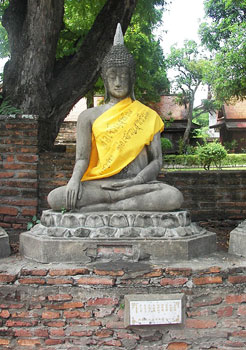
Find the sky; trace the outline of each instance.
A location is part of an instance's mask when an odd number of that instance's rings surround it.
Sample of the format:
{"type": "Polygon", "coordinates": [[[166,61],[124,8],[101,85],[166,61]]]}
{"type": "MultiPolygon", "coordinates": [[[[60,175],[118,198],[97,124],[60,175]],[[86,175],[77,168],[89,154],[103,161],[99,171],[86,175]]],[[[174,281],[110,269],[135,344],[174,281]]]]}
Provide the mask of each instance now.
{"type": "MultiPolygon", "coordinates": [[[[170,47],[176,43],[178,47],[182,47],[185,40],[194,40],[198,43],[200,42],[198,32],[199,25],[203,19],[204,13],[203,0],[172,0],[166,11],[164,12],[163,19],[163,24],[156,34],[161,39],[161,43],[164,54],[166,57],[170,51],[170,47]]],[[[195,106],[200,105],[202,99],[207,98],[207,89],[203,87],[200,87],[196,95],[195,102],[195,106]]],[[[169,79],[171,79],[173,75],[173,71],[169,71],[168,74],[169,79]]]]}
{"type": "Polygon", "coordinates": [[[163,21],[163,25],[159,33],[158,33],[161,38],[162,42],[162,47],[165,54],[168,53],[171,46],[176,43],[181,47],[185,39],[199,41],[198,31],[199,25],[203,18],[204,17],[203,0],[172,0],[172,3],[168,6],[168,10],[164,11],[163,21]],[[167,33],[164,32],[166,29],[167,33]]]}

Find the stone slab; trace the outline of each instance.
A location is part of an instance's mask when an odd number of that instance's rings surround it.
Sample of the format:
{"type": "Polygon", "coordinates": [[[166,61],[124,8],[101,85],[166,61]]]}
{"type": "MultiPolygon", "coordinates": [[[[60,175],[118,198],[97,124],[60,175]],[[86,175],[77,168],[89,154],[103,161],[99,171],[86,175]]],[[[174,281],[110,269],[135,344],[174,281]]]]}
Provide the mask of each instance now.
{"type": "Polygon", "coordinates": [[[230,233],[229,248],[228,253],[236,255],[246,257],[246,220],[245,220],[241,223],[230,233]]]}
{"type": "Polygon", "coordinates": [[[125,305],[124,314],[124,323],[125,327],[137,326],[142,325],[148,326],[157,325],[180,324],[184,322],[185,316],[185,295],[182,293],[178,293],[174,294],[129,294],[124,296],[125,305]]]}
{"type": "Polygon", "coordinates": [[[209,232],[198,236],[185,238],[181,239],[171,240],[155,238],[145,238],[111,239],[107,238],[87,239],[63,238],[35,235],[29,231],[21,234],[20,239],[20,251],[22,256],[35,261],[43,263],[52,263],[66,262],[73,263],[77,262],[84,263],[89,263],[97,261],[115,261],[119,260],[132,261],[151,261],[156,262],[188,260],[197,257],[208,255],[216,251],[216,234],[209,232]]]}
{"type": "Polygon", "coordinates": [[[8,235],[3,228],[0,227],[0,258],[4,258],[9,256],[10,254],[9,236],[8,235]]]}

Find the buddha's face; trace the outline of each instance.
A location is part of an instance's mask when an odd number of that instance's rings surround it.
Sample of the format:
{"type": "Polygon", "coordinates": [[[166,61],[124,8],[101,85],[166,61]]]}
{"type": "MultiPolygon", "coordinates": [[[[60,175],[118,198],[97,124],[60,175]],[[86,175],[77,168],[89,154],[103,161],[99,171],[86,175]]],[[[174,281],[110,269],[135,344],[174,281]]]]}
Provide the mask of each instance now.
{"type": "Polygon", "coordinates": [[[108,91],[110,98],[123,99],[129,96],[130,94],[130,77],[129,68],[127,67],[111,67],[107,70],[106,75],[107,85],[108,91]]]}

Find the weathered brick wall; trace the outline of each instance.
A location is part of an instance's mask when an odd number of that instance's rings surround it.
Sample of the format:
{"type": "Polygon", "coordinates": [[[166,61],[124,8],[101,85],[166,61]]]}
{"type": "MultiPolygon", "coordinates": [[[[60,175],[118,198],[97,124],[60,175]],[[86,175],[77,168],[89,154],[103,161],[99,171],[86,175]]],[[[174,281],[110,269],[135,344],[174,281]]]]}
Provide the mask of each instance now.
{"type": "Polygon", "coordinates": [[[142,264],[126,268],[115,264],[109,270],[105,266],[89,267],[74,266],[66,267],[28,264],[25,260],[14,271],[9,268],[0,274],[0,347],[4,350],[19,350],[32,348],[45,349],[87,350],[126,349],[145,350],[149,349],[164,350],[192,350],[213,349],[226,350],[246,348],[245,332],[246,322],[246,267],[241,265],[236,267],[231,263],[226,268],[222,258],[220,265],[212,266],[205,263],[198,268],[188,263],[182,267],[152,267],[142,264]],[[180,326],[145,326],[130,328],[124,328],[124,294],[167,294],[183,292],[186,296],[185,315],[184,323],[180,326]]]}
{"type": "Polygon", "coordinates": [[[184,207],[190,210],[193,220],[244,220],[246,216],[246,171],[229,170],[227,171],[191,172],[185,172],[165,173],[163,180],[170,184],[175,186],[181,190],[185,199],[184,207]]]}
{"type": "MultiPolygon", "coordinates": [[[[55,188],[61,186],[66,185],[68,181],[71,176],[74,165],[75,159],[75,147],[72,147],[71,152],[43,153],[40,154],[39,169],[39,210],[40,212],[45,209],[48,209],[47,198],[48,193],[55,188]]],[[[66,150],[69,150],[68,146],[66,150]]]]}
{"type": "MultiPolygon", "coordinates": [[[[190,210],[193,220],[197,221],[204,220],[244,220],[246,216],[246,171],[230,170],[232,171],[188,172],[172,172],[160,174],[159,180],[165,182],[178,188],[182,191],[185,199],[184,205],[184,209],[190,210]]],[[[40,209],[48,209],[46,198],[49,191],[58,186],[66,184],[71,175],[74,164],[75,154],[75,147],[71,147],[68,153],[45,153],[40,155],[40,209]]]]}
{"type": "Polygon", "coordinates": [[[37,197],[38,184],[37,177],[38,156],[37,141],[37,135],[38,131],[37,118],[33,116],[26,116],[0,116],[0,133],[1,137],[0,148],[0,199],[0,226],[6,230],[13,240],[19,232],[23,232],[26,228],[26,225],[30,218],[37,213],[38,202],[37,197]]]}
{"type": "MultiPolygon", "coordinates": [[[[30,116],[0,116],[1,145],[0,162],[0,226],[4,228],[10,236],[11,240],[16,240],[19,233],[25,231],[27,222],[38,212],[48,208],[47,195],[53,188],[66,184],[71,175],[74,164],[75,154],[75,146],[67,146],[67,153],[47,152],[38,154],[37,143],[38,124],[37,118],[30,116]]],[[[190,210],[193,221],[208,220],[234,220],[239,221],[245,219],[246,209],[246,171],[213,171],[209,172],[176,172],[161,174],[160,180],[175,186],[181,190],[185,197],[184,208],[190,210]]]]}

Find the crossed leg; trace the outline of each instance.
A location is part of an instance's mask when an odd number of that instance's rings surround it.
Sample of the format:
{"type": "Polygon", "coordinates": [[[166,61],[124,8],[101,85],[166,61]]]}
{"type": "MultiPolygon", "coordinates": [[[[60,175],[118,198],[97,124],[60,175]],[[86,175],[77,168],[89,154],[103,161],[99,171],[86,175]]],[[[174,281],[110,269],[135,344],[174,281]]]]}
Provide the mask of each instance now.
{"type": "MultiPolygon", "coordinates": [[[[81,212],[96,211],[118,210],[129,211],[167,211],[176,210],[180,208],[183,202],[183,196],[179,190],[166,184],[160,182],[156,182],[137,185],[116,190],[108,190],[101,188],[101,185],[106,183],[103,181],[90,181],[82,183],[83,188],[81,199],[76,202],[76,210],[80,210],[81,212]]],[[[61,210],[61,208],[66,208],[66,186],[62,186],[54,190],[49,194],[48,199],[49,204],[53,210],[61,210]]]]}

